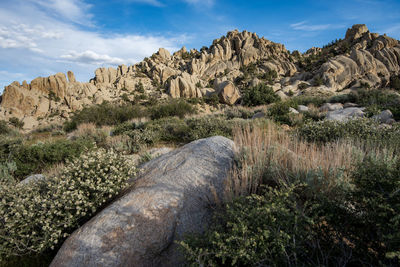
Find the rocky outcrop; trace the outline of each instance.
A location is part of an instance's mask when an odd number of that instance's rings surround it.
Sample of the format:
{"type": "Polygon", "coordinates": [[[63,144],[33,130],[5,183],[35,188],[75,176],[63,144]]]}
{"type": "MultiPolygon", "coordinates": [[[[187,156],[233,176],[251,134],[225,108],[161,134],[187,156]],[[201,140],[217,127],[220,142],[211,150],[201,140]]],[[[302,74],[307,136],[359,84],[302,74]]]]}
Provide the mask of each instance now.
{"type": "Polygon", "coordinates": [[[99,104],[105,101],[121,101],[129,95],[133,100],[137,95],[145,94],[158,98],[191,98],[208,96],[217,93],[222,103],[231,104],[240,103],[240,92],[249,87],[264,83],[270,84],[274,91],[283,99],[293,95],[310,94],[332,95],[339,91],[350,89],[390,87],[391,77],[400,75],[400,45],[398,41],[385,35],[371,33],[365,25],[357,24],[347,30],[344,40],[338,40],[323,48],[313,47],[303,54],[296,51],[290,54],[283,45],[267,40],[247,31],[240,32],[236,30],[227,33],[227,35],[213,41],[211,47],[205,47],[198,51],[194,49],[189,51],[184,47],[172,54],[163,48],[141,62],[131,66],[122,65],[115,68],[100,68],[95,71],[95,77],[88,83],[79,83],[72,72],[56,74],[48,77],[34,79],[30,84],[15,82],[5,88],[0,105],[0,120],[15,117],[26,121],[25,126],[41,123],[68,118],[70,114],[86,105],[99,104]],[[220,89],[222,83],[226,84],[220,89]]]}
{"type": "Polygon", "coordinates": [[[218,94],[221,103],[231,105],[235,104],[240,97],[241,96],[239,91],[233,83],[229,81],[225,81],[219,84],[218,83],[216,90],[218,94]]]}
{"type": "Polygon", "coordinates": [[[333,57],[323,64],[317,72],[319,76],[323,78],[324,84],[336,91],[348,88],[373,87],[383,87],[388,86],[391,76],[400,74],[400,45],[398,41],[385,35],[370,33],[365,24],[358,24],[347,30],[345,40],[338,45],[351,47],[349,53],[333,57]]]}
{"type": "Polygon", "coordinates": [[[185,233],[200,233],[206,229],[211,216],[210,207],[223,197],[224,183],[227,177],[227,173],[231,167],[234,155],[234,146],[232,141],[223,137],[213,137],[196,141],[147,163],[144,167],[144,174],[135,183],[134,187],[127,193],[102,211],[87,223],[71,235],[64,243],[50,266],[56,267],[63,266],[73,267],[78,266],[108,266],[184,266],[184,261],[174,242],[181,239],[185,233]]]}

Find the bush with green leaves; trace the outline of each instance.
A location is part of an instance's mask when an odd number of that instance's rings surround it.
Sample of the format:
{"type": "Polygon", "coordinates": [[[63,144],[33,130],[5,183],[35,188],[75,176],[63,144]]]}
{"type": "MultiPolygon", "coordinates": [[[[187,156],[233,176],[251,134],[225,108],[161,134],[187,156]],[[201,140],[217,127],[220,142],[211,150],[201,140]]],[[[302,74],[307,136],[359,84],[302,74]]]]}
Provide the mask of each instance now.
{"type": "Polygon", "coordinates": [[[283,124],[292,125],[293,125],[292,114],[290,114],[290,107],[295,108],[296,106],[294,102],[290,101],[280,101],[268,108],[267,112],[267,116],[276,122],[283,124]]]}
{"type": "Polygon", "coordinates": [[[194,114],[196,111],[194,107],[185,101],[183,100],[170,100],[172,101],[155,106],[150,109],[150,116],[153,120],[162,118],[167,117],[176,116],[180,118],[184,118],[187,115],[194,114]]]}
{"type": "Polygon", "coordinates": [[[349,94],[336,96],[331,98],[329,102],[338,102],[343,103],[350,102],[355,103],[361,106],[368,108],[372,106],[376,111],[382,111],[388,109],[393,113],[394,119],[399,120],[400,118],[400,96],[396,93],[392,91],[383,89],[358,89],[357,91],[349,94]]]}
{"type": "Polygon", "coordinates": [[[192,235],[186,238],[180,245],[185,254],[186,258],[192,266],[317,266],[327,262],[320,253],[318,245],[318,233],[312,230],[318,218],[312,209],[318,204],[304,202],[298,194],[296,186],[286,188],[277,189],[267,188],[263,194],[239,198],[228,204],[225,208],[218,212],[210,229],[203,235],[192,235]]]}
{"type": "Polygon", "coordinates": [[[249,106],[255,106],[273,103],[279,101],[280,97],[276,94],[275,93],[273,89],[265,84],[260,84],[258,85],[244,90],[243,95],[243,101],[244,105],[249,106]]]}
{"type": "Polygon", "coordinates": [[[371,258],[392,258],[398,265],[400,262],[400,218],[399,214],[400,208],[400,159],[396,157],[385,157],[385,155],[374,155],[372,154],[359,163],[352,174],[354,182],[355,188],[351,195],[350,201],[354,204],[354,208],[357,212],[356,214],[357,222],[361,225],[356,225],[360,235],[357,246],[363,248],[365,255],[371,258]]]}
{"type": "Polygon", "coordinates": [[[354,169],[350,173],[350,179],[344,187],[341,183],[331,184],[328,192],[320,189],[326,187],[324,176],[316,169],[311,183],[302,181],[302,177],[295,174],[289,184],[281,182],[266,186],[266,191],[251,196],[238,198],[217,211],[211,227],[200,235],[190,235],[180,244],[189,263],[194,266],[396,266],[400,265],[400,218],[398,214],[400,207],[400,159],[386,152],[382,154],[370,154],[356,164],[354,169]]]}
{"type": "Polygon", "coordinates": [[[131,178],[137,173],[129,159],[118,154],[101,150],[87,152],[80,157],[70,161],[57,177],[48,178],[44,181],[32,182],[25,185],[12,183],[0,183],[0,261],[7,261],[8,257],[38,254],[57,248],[72,232],[85,222],[103,206],[115,197],[127,184],[127,180],[131,178]]]}
{"type": "Polygon", "coordinates": [[[5,135],[10,133],[11,131],[11,130],[8,126],[7,122],[2,120],[0,120],[0,135],[5,135]]]}
{"type": "Polygon", "coordinates": [[[390,80],[390,84],[391,88],[392,88],[397,91],[400,91],[400,76],[392,76],[390,80]]]}
{"type": "Polygon", "coordinates": [[[229,119],[237,118],[248,119],[252,118],[255,113],[254,111],[250,110],[240,106],[236,106],[238,107],[227,107],[224,112],[224,113],[228,120],[229,119]]]}
{"type": "Polygon", "coordinates": [[[73,115],[71,119],[65,123],[64,128],[67,131],[71,131],[76,129],[79,124],[86,123],[93,123],[98,126],[107,125],[114,125],[122,123],[131,119],[136,118],[143,117],[147,115],[146,110],[142,106],[129,104],[119,105],[103,102],[105,103],[84,108],[73,115]]]}
{"type": "Polygon", "coordinates": [[[14,173],[14,177],[18,180],[24,179],[28,175],[35,173],[40,173],[45,168],[57,163],[62,163],[69,159],[79,156],[84,150],[92,148],[94,145],[93,141],[89,139],[65,140],[62,139],[50,142],[40,143],[30,145],[23,143],[22,139],[18,138],[6,138],[0,140],[0,164],[11,161],[16,163],[17,168],[14,173]]]}
{"type": "Polygon", "coordinates": [[[342,122],[338,121],[322,120],[324,121],[310,121],[305,123],[298,128],[298,132],[300,137],[308,141],[325,143],[335,141],[344,138],[348,138],[354,140],[359,140],[372,143],[376,146],[384,146],[396,148],[400,145],[400,125],[396,124],[390,127],[381,126],[378,122],[372,119],[364,118],[354,119],[342,122]]]}
{"type": "Polygon", "coordinates": [[[135,151],[139,151],[142,146],[149,145],[153,145],[159,142],[171,142],[180,144],[190,142],[199,139],[217,135],[229,137],[231,136],[234,125],[242,123],[241,119],[227,120],[223,117],[211,116],[204,116],[204,117],[181,119],[175,117],[163,118],[158,120],[150,121],[146,123],[125,123],[115,127],[113,134],[116,135],[126,135],[130,137],[135,141],[136,147],[135,151]]]}
{"type": "Polygon", "coordinates": [[[24,125],[24,122],[21,120],[15,117],[13,117],[9,119],[10,124],[19,129],[22,129],[24,125]]]}

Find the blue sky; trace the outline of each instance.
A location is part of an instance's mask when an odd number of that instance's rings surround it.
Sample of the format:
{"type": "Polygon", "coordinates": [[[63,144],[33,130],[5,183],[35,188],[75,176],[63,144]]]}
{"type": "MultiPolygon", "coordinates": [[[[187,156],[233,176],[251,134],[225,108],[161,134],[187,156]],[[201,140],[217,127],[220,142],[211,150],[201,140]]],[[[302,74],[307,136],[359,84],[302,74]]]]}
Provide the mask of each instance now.
{"type": "Polygon", "coordinates": [[[72,70],[79,81],[87,81],[94,76],[94,70],[99,67],[135,63],[157,51],[159,47],[165,47],[172,52],[183,46],[200,49],[203,45],[209,46],[213,40],[234,29],[251,31],[272,41],[282,43],[290,50],[304,51],[313,46],[321,46],[337,38],[343,38],[347,28],[356,23],[365,23],[372,32],[385,33],[400,40],[400,0],[378,1],[374,0],[294,1],[182,0],[0,0],[0,91],[14,80],[30,82],[34,78],[72,70]]]}

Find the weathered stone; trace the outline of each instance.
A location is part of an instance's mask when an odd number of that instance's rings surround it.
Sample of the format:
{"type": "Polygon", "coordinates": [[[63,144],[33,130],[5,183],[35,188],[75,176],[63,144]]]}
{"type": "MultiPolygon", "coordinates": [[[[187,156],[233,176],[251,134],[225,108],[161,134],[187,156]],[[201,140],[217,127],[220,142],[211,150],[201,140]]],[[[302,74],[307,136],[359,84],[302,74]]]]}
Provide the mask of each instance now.
{"type": "Polygon", "coordinates": [[[224,183],[227,178],[227,174],[232,165],[234,156],[234,145],[232,141],[223,137],[213,137],[196,141],[151,161],[144,165],[144,172],[130,191],[103,210],[83,226],[72,234],[65,242],[52,262],[51,266],[108,266],[184,266],[185,262],[181,254],[177,249],[175,241],[181,240],[186,233],[200,233],[207,228],[212,214],[209,205],[213,205],[218,199],[222,199],[224,190],[224,183]]]}
{"type": "Polygon", "coordinates": [[[309,108],[306,106],[302,105],[299,105],[298,104],[297,109],[300,113],[304,113],[309,111],[309,108]]]}
{"type": "Polygon", "coordinates": [[[26,185],[31,183],[35,183],[41,181],[43,181],[47,178],[42,174],[33,174],[35,175],[31,175],[26,178],[20,182],[19,181],[19,185],[26,185]]]}
{"type": "Polygon", "coordinates": [[[390,120],[393,119],[393,115],[391,111],[389,110],[385,110],[383,111],[379,114],[372,117],[374,119],[380,122],[381,123],[386,123],[390,120]]]}
{"type": "Polygon", "coordinates": [[[364,117],[364,111],[363,113],[364,108],[351,107],[353,108],[339,109],[341,110],[330,111],[327,113],[326,118],[327,120],[344,121],[348,120],[349,119],[364,117]]]}
{"type": "Polygon", "coordinates": [[[343,105],[340,103],[327,103],[323,104],[320,108],[321,113],[322,112],[326,112],[331,111],[341,110],[343,109],[343,105]]]}
{"type": "Polygon", "coordinates": [[[236,102],[240,97],[240,93],[239,91],[233,83],[229,81],[225,81],[218,85],[218,89],[217,91],[221,102],[226,104],[231,105],[235,104],[236,102]]]}

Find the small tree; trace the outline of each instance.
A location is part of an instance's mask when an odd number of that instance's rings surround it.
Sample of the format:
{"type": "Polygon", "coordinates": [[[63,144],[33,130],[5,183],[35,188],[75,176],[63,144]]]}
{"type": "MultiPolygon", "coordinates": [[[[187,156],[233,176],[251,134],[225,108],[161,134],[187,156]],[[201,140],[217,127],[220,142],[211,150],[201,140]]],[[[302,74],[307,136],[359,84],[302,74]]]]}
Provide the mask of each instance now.
{"type": "Polygon", "coordinates": [[[243,101],[246,106],[254,106],[273,103],[273,102],[277,102],[280,99],[278,95],[276,95],[272,88],[268,86],[265,84],[260,84],[256,86],[248,89],[244,92],[243,99],[243,101]]]}

